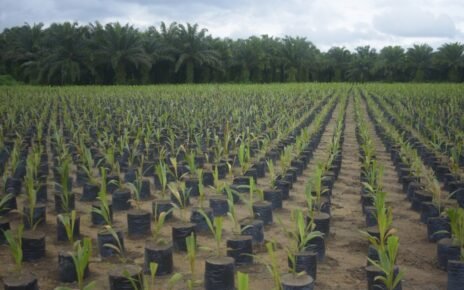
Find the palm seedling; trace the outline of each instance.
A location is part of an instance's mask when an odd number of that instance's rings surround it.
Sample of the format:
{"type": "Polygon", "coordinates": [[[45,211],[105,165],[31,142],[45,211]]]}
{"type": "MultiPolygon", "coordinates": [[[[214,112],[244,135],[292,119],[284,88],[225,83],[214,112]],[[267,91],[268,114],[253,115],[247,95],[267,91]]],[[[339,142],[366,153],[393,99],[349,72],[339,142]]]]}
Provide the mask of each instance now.
{"type": "Polygon", "coordinates": [[[314,219],[314,214],[315,216],[314,209],[314,201],[315,197],[313,195],[312,185],[312,181],[310,180],[308,180],[305,185],[305,190],[304,192],[306,205],[308,210],[308,216],[312,222],[314,219]]]}
{"type": "Polygon", "coordinates": [[[250,167],[250,149],[248,145],[244,142],[242,142],[239,147],[237,156],[240,166],[241,171],[241,175],[245,175],[248,170],[250,167]]]}
{"type": "Polygon", "coordinates": [[[10,155],[11,156],[10,158],[11,172],[14,174],[19,166],[21,159],[20,161],[19,138],[15,143],[10,155]]]}
{"type": "Polygon", "coordinates": [[[196,176],[197,171],[196,168],[196,163],[195,159],[196,155],[195,156],[195,151],[191,150],[190,152],[186,153],[185,157],[190,174],[192,177],[196,176]]]}
{"type": "Polygon", "coordinates": [[[206,198],[206,194],[205,189],[203,182],[203,173],[202,169],[197,169],[198,173],[197,173],[199,177],[198,188],[199,195],[198,202],[200,208],[204,208],[204,203],[206,198]]]}
{"type": "Polygon", "coordinates": [[[95,285],[95,282],[92,282],[84,286],[84,279],[89,265],[90,259],[92,255],[92,247],[90,238],[84,238],[84,241],[77,241],[74,245],[74,252],[72,253],[72,257],[76,272],[78,287],[81,290],[87,290],[94,289],[95,285]]]}
{"type": "Polygon", "coordinates": [[[265,246],[266,246],[267,254],[268,254],[269,262],[265,263],[266,267],[268,271],[271,275],[274,283],[274,288],[272,289],[281,290],[282,288],[281,281],[281,277],[278,260],[275,250],[276,247],[275,242],[267,242],[265,246]]]}
{"type": "Polygon", "coordinates": [[[10,193],[3,195],[0,199],[0,216],[2,216],[2,215],[10,210],[12,209],[10,208],[9,207],[9,203],[12,198],[14,198],[14,195],[10,193]]]}
{"type": "Polygon", "coordinates": [[[432,194],[432,202],[438,211],[438,213],[441,213],[442,207],[442,192],[441,187],[432,170],[430,169],[425,169],[426,173],[423,175],[425,182],[427,190],[431,192],[432,194]]]}
{"type": "Polygon", "coordinates": [[[315,225],[312,219],[308,223],[306,221],[304,212],[300,209],[294,209],[291,214],[291,219],[294,224],[292,228],[290,229],[286,226],[279,219],[279,223],[284,231],[286,235],[289,239],[289,245],[286,250],[287,250],[287,254],[292,266],[292,272],[296,274],[297,264],[296,258],[296,254],[306,251],[309,242],[315,238],[321,237],[321,238],[325,235],[319,231],[315,231],[315,225]]]}
{"type": "Polygon", "coordinates": [[[168,211],[162,212],[158,214],[156,213],[155,212],[154,219],[154,223],[153,221],[154,226],[152,230],[152,238],[155,243],[160,244],[166,243],[161,235],[161,231],[164,225],[166,218],[171,211],[172,209],[168,211]]]}
{"type": "Polygon", "coordinates": [[[167,282],[166,289],[169,290],[173,290],[177,283],[182,280],[183,276],[181,273],[176,273],[172,275],[167,282]]]}
{"type": "Polygon", "coordinates": [[[143,176],[141,172],[141,168],[138,168],[137,172],[136,173],[136,178],[134,182],[133,183],[129,182],[125,184],[125,187],[129,189],[133,194],[133,200],[135,204],[137,209],[141,209],[141,203],[142,197],[141,199],[142,186],[143,182],[142,181],[143,176]]]}
{"type": "Polygon", "coordinates": [[[234,200],[232,189],[228,186],[225,187],[225,188],[227,195],[227,201],[229,210],[227,213],[227,215],[232,222],[233,223],[233,227],[232,231],[237,235],[240,235],[242,231],[241,229],[236,210],[234,200]]]}
{"type": "Polygon", "coordinates": [[[125,248],[123,242],[118,233],[114,228],[106,224],[105,229],[106,231],[111,234],[112,238],[112,242],[110,243],[105,243],[102,247],[108,248],[114,251],[118,257],[121,262],[125,264],[127,262],[127,258],[125,248]]]}
{"type": "Polygon", "coordinates": [[[259,192],[259,194],[262,198],[263,194],[263,191],[256,188],[256,184],[254,180],[254,178],[249,178],[249,183],[248,187],[249,191],[248,199],[243,199],[248,209],[250,218],[254,218],[254,213],[253,206],[255,202],[255,194],[259,192]]]}
{"type": "Polygon", "coordinates": [[[168,168],[166,164],[162,161],[160,161],[155,167],[155,172],[160,184],[160,191],[162,199],[166,199],[168,184],[168,168]]]}
{"type": "Polygon", "coordinates": [[[111,227],[112,226],[112,222],[111,211],[109,206],[107,190],[106,175],[106,170],[103,168],[101,168],[101,175],[102,180],[100,188],[97,199],[101,202],[99,207],[94,207],[93,206],[92,211],[99,215],[104,220],[105,224],[111,227]]]}
{"type": "Polygon", "coordinates": [[[220,181],[219,176],[219,171],[217,167],[214,167],[213,172],[213,182],[214,186],[209,186],[211,187],[215,190],[216,194],[220,195],[221,194],[223,193],[226,186],[225,182],[220,181]]]}
{"type": "Polygon", "coordinates": [[[158,270],[158,264],[154,262],[152,262],[149,264],[150,274],[150,281],[148,281],[148,277],[147,279],[145,275],[144,277],[144,281],[143,286],[144,284],[144,290],[155,290],[156,280],[156,274],[158,270]]]}
{"type": "Polygon", "coordinates": [[[364,187],[365,188],[366,188],[371,195],[375,195],[378,192],[382,191],[383,186],[382,182],[383,174],[383,167],[379,165],[378,164],[376,160],[372,160],[369,164],[367,168],[363,170],[365,178],[366,181],[362,183],[364,187]]]}
{"type": "Polygon", "coordinates": [[[185,211],[188,205],[189,195],[190,190],[185,188],[185,183],[181,182],[183,183],[172,183],[168,185],[169,188],[177,203],[173,203],[173,206],[179,210],[180,218],[185,221],[186,220],[185,211]]]}
{"type": "Polygon", "coordinates": [[[229,153],[229,146],[231,141],[232,135],[231,133],[229,121],[227,119],[225,126],[224,125],[223,139],[223,143],[222,147],[224,152],[224,154],[226,157],[229,153]]]}
{"type": "Polygon", "coordinates": [[[240,272],[237,272],[237,290],[249,290],[249,278],[248,274],[244,273],[240,272]]]}
{"type": "Polygon", "coordinates": [[[379,261],[375,261],[369,258],[369,262],[379,269],[383,273],[373,279],[383,282],[387,290],[394,290],[399,284],[404,274],[402,271],[396,269],[396,261],[398,253],[399,243],[399,239],[396,235],[392,235],[387,238],[386,244],[386,248],[378,251],[379,257],[379,261]]]}
{"type": "Polygon", "coordinates": [[[203,210],[199,210],[200,213],[204,218],[205,219],[209,229],[211,232],[215,240],[216,247],[215,252],[216,256],[221,256],[222,231],[223,229],[223,218],[222,216],[216,217],[215,216],[212,222],[211,220],[203,210]]]}
{"type": "Polygon", "coordinates": [[[104,153],[104,157],[105,165],[109,171],[110,175],[111,174],[116,172],[116,166],[118,162],[116,161],[114,144],[110,144],[110,146],[106,149],[104,153]]]}
{"type": "Polygon", "coordinates": [[[316,196],[315,197],[315,201],[314,205],[318,213],[320,211],[322,207],[322,194],[326,192],[328,190],[325,188],[323,188],[322,183],[322,179],[324,171],[323,165],[319,163],[316,167],[312,178],[311,185],[314,192],[316,196]]]}
{"type": "Polygon", "coordinates": [[[57,217],[64,227],[67,239],[71,244],[72,246],[74,243],[74,239],[76,223],[77,216],[75,210],[73,210],[69,213],[63,214],[59,214],[57,217]]]}
{"type": "Polygon", "coordinates": [[[392,214],[392,209],[386,206],[385,201],[386,193],[380,190],[374,197],[374,205],[376,209],[376,213],[377,225],[379,233],[379,237],[372,236],[367,233],[364,233],[367,237],[369,241],[374,247],[378,251],[384,251],[386,246],[387,239],[395,233],[395,229],[392,226],[393,219],[392,214]]]}
{"type": "Polygon", "coordinates": [[[214,152],[214,164],[219,164],[219,163],[224,156],[224,149],[223,145],[221,141],[217,135],[215,135],[214,138],[214,144],[213,148],[214,152]]]}
{"type": "Polygon", "coordinates": [[[80,169],[85,173],[86,177],[86,182],[93,185],[98,185],[98,181],[94,175],[92,171],[95,166],[95,162],[92,156],[91,150],[83,145],[81,147],[81,162],[80,169]]]}
{"type": "Polygon", "coordinates": [[[460,177],[460,160],[463,153],[463,144],[456,144],[450,151],[450,160],[449,158],[450,166],[450,170],[452,174],[456,177],[460,177]]]}
{"type": "Polygon", "coordinates": [[[37,204],[37,194],[36,183],[30,171],[28,169],[28,172],[25,177],[26,196],[27,206],[27,211],[25,214],[28,227],[35,229],[38,224],[42,222],[42,220],[37,218],[36,208],[37,204]]]}
{"type": "Polygon", "coordinates": [[[290,167],[291,165],[291,161],[293,157],[293,145],[289,145],[285,147],[281,155],[280,164],[281,170],[281,174],[284,175],[290,167]]]}
{"type": "Polygon", "coordinates": [[[269,172],[270,180],[271,178],[271,183],[270,188],[273,189],[276,187],[277,179],[276,171],[274,163],[272,160],[267,160],[266,163],[267,163],[267,167],[269,172]]]}
{"type": "MultiPolygon", "coordinates": [[[[150,263],[150,275],[149,279],[145,276],[142,278],[144,283],[140,283],[140,280],[136,278],[130,276],[129,272],[127,270],[123,273],[125,277],[130,283],[133,290],[156,290],[156,273],[158,269],[158,263],[150,263]]],[[[172,290],[177,283],[183,278],[182,274],[178,273],[174,273],[168,280],[166,286],[166,290],[172,290]]]]}
{"type": "Polygon", "coordinates": [[[460,257],[461,261],[464,261],[464,209],[462,208],[452,208],[447,210],[447,214],[450,220],[451,231],[453,242],[454,244],[460,248],[460,257]]]}
{"type": "Polygon", "coordinates": [[[69,212],[72,208],[72,203],[71,199],[72,197],[72,193],[70,189],[69,176],[70,170],[70,166],[71,160],[70,162],[69,158],[65,157],[66,158],[63,158],[60,165],[58,169],[59,173],[60,181],[58,185],[60,189],[60,191],[58,195],[60,200],[60,209],[64,212],[69,212]]]}
{"type": "Polygon", "coordinates": [[[3,233],[8,244],[9,249],[15,263],[15,269],[16,271],[20,271],[22,267],[23,256],[22,245],[22,237],[24,228],[23,224],[19,225],[17,231],[13,234],[12,230],[8,230],[4,232],[3,233]]]}
{"type": "Polygon", "coordinates": [[[185,239],[187,251],[187,253],[186,257],[188,261],[191,275],[193,279],[195,272],[195,264],[197,253],[197,247],[196,243],[195,234],[193,233],[185,239]]]}

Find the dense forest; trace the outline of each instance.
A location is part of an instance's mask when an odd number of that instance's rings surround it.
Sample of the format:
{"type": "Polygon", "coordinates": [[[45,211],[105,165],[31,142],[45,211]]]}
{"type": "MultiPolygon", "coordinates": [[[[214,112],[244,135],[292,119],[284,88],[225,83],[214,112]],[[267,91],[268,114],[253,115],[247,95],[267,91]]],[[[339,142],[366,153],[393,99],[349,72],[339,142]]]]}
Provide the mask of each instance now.
{"type": "Polygon", "coordinates": [[[277,82],[299,82],[314,81],[325,82],[338,81],[433,82],[462,82],[464,78],[464,45],[460,43],[445,43],[436,50],[426,44],[416,44],[406,49],[399,46],[387,46],[378,51],[368,46],[359,46],[353,52],[343,47],[333,47],[324,53],[304,37],[289,37],[279,38],[264,35],[235,40],[214,37],[196,24],[161,23],[160,27],[151,27],[142,31],[128,24],[112,23],[104,25],[97,22],[88,25],[66,22],[53,24],[46,28],[42,24],[26,25],[4,29],[0,36],[0,75],[28,84],[128,84],[230,82],[248,83],[277,82]]]}

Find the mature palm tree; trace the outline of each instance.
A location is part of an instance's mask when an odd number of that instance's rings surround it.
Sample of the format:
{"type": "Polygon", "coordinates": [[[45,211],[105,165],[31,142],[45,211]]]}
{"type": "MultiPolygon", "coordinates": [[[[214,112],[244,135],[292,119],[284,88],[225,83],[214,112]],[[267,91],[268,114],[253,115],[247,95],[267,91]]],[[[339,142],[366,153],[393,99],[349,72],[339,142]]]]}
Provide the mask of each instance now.
{"type": "Polygon", "coordinates": [[[62,24],[53,24],[47,29],[45,37],[44,56],[40,62],[41,66],[39,76],[39,80],[48,83],[67,84],[79,82],[83,74],[88,75],[92,72],[93,68],[90,61],[88,49],[88,31],[87,27],[79,27],[77,23],[72,23],[66,22],[62,24]]]}
{"type": "Polygon", "coordinates": [[[417,82],[421,82],[427,80],[429,72],[431,68],[432,62],[432,58],[433,48],[426,44],[414,44],[412,48],[408,48],[406,55],[407,62],[410,69],[412,73],[412,80],[417,82]]]}
{"type": "Polygon", "coordinates": [[[262,82],[266,82],[281,81],[281,77],[279,73],[283,63],[283,58],[281,53],[282,49],[282,44],[279,38],[275,38],[271,36],[265,35],[261,35],[260,40],[264,58],[263,59],[262,73],[260,77],[262,82]]]}
{"type": "Polygon", "coordinates": [[[286,36],[283,40],[282,54],[284,61],[284,66],[286,70],[287,74],[287,81],[291,82],[300,81],[308,81],[308,65],[314,62],[315,56],[314,45],[305,38],[286,36]]]}
{"type": "Polygon", "coordinates": [[[186,26],[179,24],[178,37],[178,44],[177,48],[179,53],[175,66],[175,71],[178,72],[181,67],[185,66],[186,76],[186,83],[194,83],[194,78],[195,66],[207,65],[219,69],[221,65],[220,56],[216,50],[211,49],[206,37],[207,29],[199,29],[198,24],[191,25],[188,22],[186,26]]]}
{"type": "Polygon", "coordinates": [[[43,24],[40,23],[32,25],[26,24],[20,27],[14,27],[10,29],[6,29],[2,34],[5,45],[2,51],[2,58],[5,66],[5,70],[16,78],[28,82],[32,82],[36,81],[40,69],[39,61],[41,57],[42,48],[42,41],[44,33],[43,24]]]}
{"type": "Polygon", "coordinates": [[[145,66],[141,69],[143,70],[142,74],[144,79],[144,83],[148,83],[149,73],[153,74],[157,65],[163,62],[169,63],[171,67],[175,63],[176,55],[177,50],[175,48],[170,42],[163,39],[163,35],[154,27],[150,27],[147,31],[143,33],[143,44],[145,51],[150,59],[151,65],[151,69],[145,66]]]}
{"type": "Polygon", "coordinates": [[[436,60],[439,66],[443,67],[447,76],[448,81],[455,82],[462,81],[462,71],[464,67],[464,45],[460,43],[456,42],[454,43],[446,43],[439,47],[436,56],[436,60]]]}
{"type": "Polygon", "coordinates": [[[371,80],[372,71],[377,55],[376,50],[371,48],[368,46],[356,47],[356,53],[352,59],[350,66],[346,73],[348,78],[353,81],[358,81],[362,82],[371,80]]]}
{"type": "Polygon", "coordinates": [[[349,64],[351,60],[351,54],[349,50],[344,47],[333,47],[328,50],[326,56],[328,59],[328,64],[330,68],[333,72],[333,76],[330,79],[337,82],[343,81],[349,64]]]}
{"type": "Polygon", "coordinates": [[[405,58],[404,49],[399,46],[388,46],[381,49],[378,60],[376,66],[377,70],[382,74],[382,78],[389,82],[398,81],[403,80],[403,75],[405,68],[405,58]]]}
{"type": "Polygon", "coordinates": [[[262,82],[262,72],[266,65],[265,62],[267,61],[266,52],[263,47],[260,38],[252,36],[245,40],[239,39],[234,42],[232,50],[233,52],[233,65],[231,66],[238,68],[239,72],[239,76],[237,80],[241,82],[262,82]]]}
{"type": "Polygon", "coordinates": [[[118,84],[126,83],[128,74],[132,71],[136,70],[143,66],[147,67],[151,67],[151,60],[144,49],[141,35],[134,27],[127,24],[123,26],[118,23],[112,23],[105,25],[104,29],[99,23],[91,26],[93,34],[94,57],[94,61],[97,66],[109,66],[114,74],[114,82],[118,84]]]}

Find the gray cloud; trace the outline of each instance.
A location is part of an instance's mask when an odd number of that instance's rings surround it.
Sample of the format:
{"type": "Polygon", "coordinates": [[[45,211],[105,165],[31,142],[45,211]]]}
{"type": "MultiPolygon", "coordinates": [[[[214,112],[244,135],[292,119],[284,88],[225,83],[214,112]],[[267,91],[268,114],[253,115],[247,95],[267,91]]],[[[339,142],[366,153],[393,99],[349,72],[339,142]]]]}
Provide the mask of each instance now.
{"type": "Polygon", "coordinates": [[[464,41],[464,2],[457,0],[356,0],[351,1],[337,0],[289,0],[285,1],[271,0],[154,0],[80,0],[76,1],[66,0],[0,0],[0,29],[22,24],[42,22],[47,25],[53,22],[74,21],[84,24],[98,20],[102,23],[118,21],[124,23],[128,22],[142,29],[152,25],[159,25],[161,21],[169,23],[173,21],[197,23],[207,28],[212,35],[220,37],[245,38],[251,35],[267,34],[272,36],[281,37],[288,35],[305,37],[323,50],[335,45],[343,45],[349,48],[369,44],[376,47],[391,44],[407,46],[419,41],[431,43],[450,41],[464,41]],[[417,7],[427,7],[427,11],[417,7]]]}

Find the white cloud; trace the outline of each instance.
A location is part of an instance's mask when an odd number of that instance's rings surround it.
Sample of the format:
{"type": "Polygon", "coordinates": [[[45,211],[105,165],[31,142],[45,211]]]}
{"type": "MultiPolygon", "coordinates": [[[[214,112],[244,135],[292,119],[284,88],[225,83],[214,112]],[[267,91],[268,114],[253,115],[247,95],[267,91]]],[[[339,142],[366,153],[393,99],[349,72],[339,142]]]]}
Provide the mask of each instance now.
{"type": "Polygon", "coordinates": [[[202,27],[206,27],[213,36],[239,38],[245,38],[251,35],[267,34],[272,36],[281,37],[288,35],[305,37],[324,51],[335,45],[342,45],[352,49],[360,45],[370,45],[377,48],[387,45],[396,45],[409,46],[415,43],[426,42],[436,47],[445,42],[452,41],[464,41],[464,1],[460,0],[355,0],[351,1],[337,0],[289,0],[285,1],[271,0],[195,0],[81,0],[77,1],[65,0],[0,0],[0,29],[22,24],[26,22],[32,23],[41,22],[48,24],[58,21],[79,21],[82,25],[97,20],[103,23],[118,21],[124,23],[128,22],[143,29],[151,25],[158,25],[162,21],[169,23],[173,21],[199,23],[202,27]]]}
{"type": "Polygon", "coordinates": [[[396,7],[386,12],[374,19],[374,27],[381,32],[398,36],[409,37],[454,37],[457,32],[455,25],[451,18],[447,15],[444,14],[436,15],[430,12],[417,7],[407,6],[402,7],[396,7]]]}

